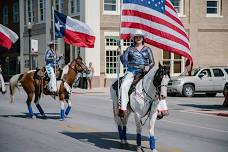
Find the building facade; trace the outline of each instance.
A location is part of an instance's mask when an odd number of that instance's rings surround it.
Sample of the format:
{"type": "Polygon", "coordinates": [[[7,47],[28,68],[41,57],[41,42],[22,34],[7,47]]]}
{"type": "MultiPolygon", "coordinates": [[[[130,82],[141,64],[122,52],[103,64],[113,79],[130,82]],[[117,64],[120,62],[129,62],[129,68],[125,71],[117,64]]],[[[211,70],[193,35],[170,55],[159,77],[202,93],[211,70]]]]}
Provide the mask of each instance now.
{"type": "MultiPolygon", "coordinates": [[[[224,0],[170,0],[173,4],[185,27],[186,31],[189,36],[191,48],[192,55],[194,63],[194,67],[207,66],[228,66],[228,8],[228,1],[224,0]]],[[[111,1],[107,0],[102,0],[100,13],[101,15],[101,46],[103,53],[101,52],[101,70],[101,74],[104,74],[106,78],[106,85],[108,86],[113,80],[113,78],[116,78],[116,69],[117,65],[116,52],[117,47],[116,38],[117,40],[119,35],[120,13],[120,0],[115,0],[111,1]]],[[[166,52],[160,49],[151,46],[154,56],[157,65],[159,61],[165,65],[169,65],[172,77],[181,73],[185,70],[185,58],[182,57],[173,53],[166,52]]],[[[123,48],[125,49],[130,42],[127,41],[123,42],[123,48]]],[[[122,66],[121,68],[121,74],[123,74],[122,66]]]]}
{"type": "MultiPolygon", "coordinates": [[[[0,46],[0,61],[2,64],[3,76],[6,81],[8,81],[11,76],[15,74],[20,72],[20,41],[18,40],[12,47],[10,50],[0,46]]],[[[0,1],[0,24],[1,24],[9,28],[19,35],[20,33],[20,29],[19,20],[20,22],[19,15],[19,0],[10,0],[6,1],[0,1]]]]}
{"type": "MultiPolygon", "coordinates": [[[[40,67],[44,65],[44,55],[47,48],[47,43],[53,39],[52,24],[52,5],[57,10],[64,14],[80,20],[84,22],[90,26],[94,32],[96,39],[95,48],[78,48],[67,44],[61,39],[58,40],[59,45],[58,46],[59,53],[65,55],[65,64],[69,62],[79,54],[82,56],[86,63],[92,62],[95,72],[93,83],[93,87],[98,87],[109,86],[113,80],[117,77],[118,63],[117,49],[119,40],[120,16],[120,0],[37,0],[19,0],[20,12],[20,67],[22,72],[28,70],[28,60],[29,56],[28,45],[28,30],[27,28],[28,22],[32,22],[32,39],[38,40],[38,53],[33,53],[33,67],[39,66],[40,67]]],[[[193,59],[194,63],[194,67],[204,66],[221,65],[228,66],[227,60],[228,56],[228,1],[224,0],[171,0],[182,21],[189,36],[193,59]]],[[[156,64],[160,61],[162,63],[170,66],[171,75],[178,75],[184,71],[185,58],[175,54],[166,52],[160,49],[150,46],[152,48],[156,64]]],[[[129,40],[121,41],[123,51],[133,42],[129,40]]],[[[120,75],[123,75],[124,68],[120,64],[120,75]]]]}

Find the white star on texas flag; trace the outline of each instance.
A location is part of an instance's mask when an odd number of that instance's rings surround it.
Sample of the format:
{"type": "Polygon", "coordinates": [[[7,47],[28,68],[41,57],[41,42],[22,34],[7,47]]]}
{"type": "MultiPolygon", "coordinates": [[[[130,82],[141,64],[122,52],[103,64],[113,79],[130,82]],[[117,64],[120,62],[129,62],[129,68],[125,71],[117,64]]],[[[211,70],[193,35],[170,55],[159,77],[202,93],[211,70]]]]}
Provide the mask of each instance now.
{"type": "Polygon", "coordinates": [[[61,25],[59,21],[55,24],[55,25],[58,31],[60,31],[60,27],[61,28],[65,26],[61,25]]]}

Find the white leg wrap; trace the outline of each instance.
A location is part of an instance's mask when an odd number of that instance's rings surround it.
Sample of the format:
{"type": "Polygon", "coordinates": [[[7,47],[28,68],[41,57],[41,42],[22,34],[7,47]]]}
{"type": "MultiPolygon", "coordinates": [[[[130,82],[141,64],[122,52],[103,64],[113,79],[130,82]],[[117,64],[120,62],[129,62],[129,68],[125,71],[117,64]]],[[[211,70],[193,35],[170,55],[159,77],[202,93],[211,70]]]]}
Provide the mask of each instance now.
{"type": "Polygon", "coordinates": [[[70,100],[68,100],[68,106],[70,106],[70,108],[72,104],[70,100]]]}
{"type": "Polygon", "coordinates": [[[4,80],[2,74],[0,72],[0,80],[1,84],[2,92],[5,92],[6,91],[5,86],[4,80]]]}
{"type": "Polygon", "coordinates": [[[167,105],[166,100],[162,99],[164,100],[160,100],[157,108],[159,111],[169,110],[168,109],[167,105]]]}
{"type": "Polygon", "coordinates": [[[61,110],[64,110],[64,102],[61,101],[60,104],[61,110]]]}

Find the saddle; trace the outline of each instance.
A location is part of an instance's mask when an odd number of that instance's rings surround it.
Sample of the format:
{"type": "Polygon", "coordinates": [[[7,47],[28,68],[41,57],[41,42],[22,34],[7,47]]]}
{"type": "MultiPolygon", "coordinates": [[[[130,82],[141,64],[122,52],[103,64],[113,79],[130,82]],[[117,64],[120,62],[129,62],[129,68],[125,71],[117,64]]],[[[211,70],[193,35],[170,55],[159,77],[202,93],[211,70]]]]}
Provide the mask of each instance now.
{"type": "MultiPolygon", "coordinates": [[[[36,70],[34,74],[34,77],[33,78],[38,80],[42,80],[41,79],[45,81],[48,81],[49,83],[50,79],[48,76],[47,71],[46,73],[46,68],[44,67],[40,69],[38,68],[36,68],[36,70]]],[[[61,68],[57,67],[56,72],[56,80],[61,80],[61,76],[63,71],[61,68]]]]}
{"type": "MultiPolygon", "coordinates": [[[[133,91],[134,91],[137,84],[146,74],[145,72],[141,73],[140,73],[135,76],[134,75],[134,79],[128,93],[129,97],[133,91]]],[[[113,84],[112,86],[115,91],[116,91],[116,95],[118,95],[118,80],[116,80],[113,84]]],[[[119,88],[120,88],[124,77],[120,77],[119,80],[119,88]]]]}

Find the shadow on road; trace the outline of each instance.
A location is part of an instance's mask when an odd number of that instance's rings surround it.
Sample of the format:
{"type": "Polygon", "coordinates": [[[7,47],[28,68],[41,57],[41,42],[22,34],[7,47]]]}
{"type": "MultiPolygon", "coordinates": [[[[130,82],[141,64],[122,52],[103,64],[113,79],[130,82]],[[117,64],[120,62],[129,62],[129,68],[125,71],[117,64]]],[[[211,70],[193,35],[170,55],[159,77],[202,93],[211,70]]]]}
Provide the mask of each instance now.
{"type": "Polygon", "coordinates": [[[206,111],[211,110],[228,110],[228,108],[225,108],[221,105],[206,105],[192,104],[179,104],[177,105],[190,107],[199,108],[203,110],[208,110],[206,111]]]}
{"type": "MultiPolygon", "coordinates": [[[[68,132],[60,132],[65,135],[76,139],[82,142],[91,144],[103,149],[126,149],[132,151],[136,151],[136,145],[132,144],[129,143],[126,147],[126,145],[124,146],[120,144],[120,139],[119,141],[118,133],[116,132],[80,132],[76,133],[68,132]]],[[[127,134],[127,136],[128,140],[132,140],[136,142],[136,135],[134,134],[127,134]]],[[[142,142],[143,140],[147,141],[148,139],[147,137],[143,136],[142,137],[142,142]]]]}
{"type": "MultiPolygon", "coordinates": [[[[46,113],[45,112],[46,116],[45,118],[43,117],[38,113],[34,113],[34,116],[35,114],[36,118],[41,119],[55,119],[53,120],[57,119],[61,118],[59,117],[59,113],[46,113]]],[[[23,113],[19,115],[0,115],[0,117],[9,117],[22,118],[29,119],[30,117],[29,118],[29,113],[23,113]]]]}

